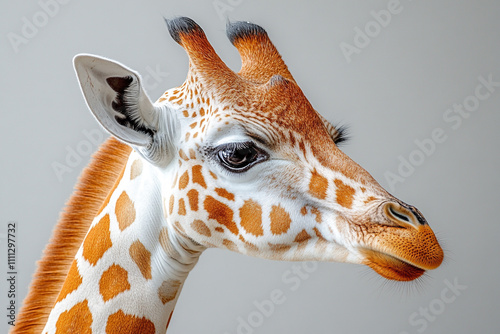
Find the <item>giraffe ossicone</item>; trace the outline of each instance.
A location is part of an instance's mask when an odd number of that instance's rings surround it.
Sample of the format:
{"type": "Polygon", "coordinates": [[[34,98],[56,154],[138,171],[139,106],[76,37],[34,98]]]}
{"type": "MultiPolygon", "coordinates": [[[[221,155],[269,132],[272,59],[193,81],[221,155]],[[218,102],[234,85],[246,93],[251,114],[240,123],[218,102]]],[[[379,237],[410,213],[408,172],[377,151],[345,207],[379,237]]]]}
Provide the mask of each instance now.
{"type": "MultiPolygon", "coordinates": [[[[63,286],[50,287],[60,293],[50,293],[40,308],[50,309],[30,322],[26,315],[38,312],[33,305],[25,305],[14,334],[28,328],[43,329],[43,333],[165,333],[183,283],[204,249],[216,247],[267,259],[298,261],[335,261],[367,265],[388,280],[410,281],[441,265],[443,252],[433,232],[419,211],[389,194],[364,170],[336,146],[342,139],[342,130],[333,126],[317,113],[301,91],[264,29],[248,22],[228,23],[227,35],[242,57],[242,68],[238,74],[230,70],[217,55],[200,27],[190,19],[181,17],[166,22],[172,38],[185,49],[189,58],[189,73],[183,85],[166,91],[155,103],[151,101],[142,87],[140,75],[115,61],[91,55],[77,55],[74,60],[76,72],[89,107],[99,123],[120,142],[110,139],[103,149],[112,156],[111,144],[125,157],[114,163],[110,176],[105,170],[93,171],[107,180],[105,195],[92,199],[101,206],[93,209],[93,218],[78,222],[89,230],[79,248],[65,253],[66,278],[63,286]]],[[[61,249],[65,251],[64,240],[59,240],[61,249]]]]}

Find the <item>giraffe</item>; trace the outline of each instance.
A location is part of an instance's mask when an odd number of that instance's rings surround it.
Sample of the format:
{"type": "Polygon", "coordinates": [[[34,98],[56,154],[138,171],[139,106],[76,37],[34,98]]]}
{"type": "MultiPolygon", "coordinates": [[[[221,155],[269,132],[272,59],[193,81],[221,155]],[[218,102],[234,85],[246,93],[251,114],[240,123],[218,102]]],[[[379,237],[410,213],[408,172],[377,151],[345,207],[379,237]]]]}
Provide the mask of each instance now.
{"type": "Polygon", "coordinates": [[[74,64],[84,97],[95,118],[112,136],[99,150],[85,171],[45,253],[12,333],[165,333],[184,282],[205,249],[217,247],[261,258],[292,261],[334,261],[366,265],[389,280],[410,281],[439,266],[443,259],[443,252],[431,228],[418,210],[391,195],[366,171],[337,147],[345,138],[342,129],[332,125],[313,108],[299,87],[263,27],[247,22],[228,23],[227,36],[240,53],[242,66],[238,74],[229,69],[218,56],[199,25],[188,17],[166,20],[171,37],[186,50],[189,60],[187,80],[179,87],[168,90],[153,104],[144,90],[139,74],[119,63],[105,58],[84,54],[75,57],[74,64]]]}

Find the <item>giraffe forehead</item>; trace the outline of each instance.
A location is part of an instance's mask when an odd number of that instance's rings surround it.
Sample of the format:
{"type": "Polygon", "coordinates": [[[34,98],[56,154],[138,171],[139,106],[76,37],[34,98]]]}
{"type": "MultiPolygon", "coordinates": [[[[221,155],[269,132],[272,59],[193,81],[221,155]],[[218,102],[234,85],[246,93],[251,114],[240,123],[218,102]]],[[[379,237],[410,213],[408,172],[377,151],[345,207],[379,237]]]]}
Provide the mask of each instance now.
{"type": "Polygon", "coordinates": [[[271,80],[264,84],[257,84],[241,77],[236,86],[222,91],[215,85],[204,85],[198,80],[194,70],[182,86],[168,90],[157,102],[164,103],[170,103],[178,106],[185,117],[191,117],[204,116],[211,107],[213,111],[217,110],[217,115],[225,117],[224,112],[228,110],[237,113],[244,113],[246,117],[253,116],[262,121],[277,121],[288,128],[292,128],[299,123],[299,128],[315,119],[316,123],[319,119],[315,111],[299,87],[293,82],[286,80],[271,80]]]}
{"type": "Polygon", "coordinates": [[[321,119],[305,97],[300,88],[293,83],[288,83],[282,87],[278,85],[280,95],[268,90],[244,87],[240,92],[232,92],[227,96],[215,96],[196,80],[189,80],[182,87],[169,91],[173,98],[169,103],[175,103],[177,98],[182,98],[185,109],[182,113],[187,122],[185,142],[190,141],[198,149],[200,145],[206,147],[215,147],[225,143],[242,142],[259,139],[273,152],[285,159],[303,164],[306,168],[313,169],[316,163],[352,180],[360,181],[364,184],[375,181],[368,173],[339,150],[328,133],[321,119]],[[234,97],[244,96],[240,100],[234,97]]]}

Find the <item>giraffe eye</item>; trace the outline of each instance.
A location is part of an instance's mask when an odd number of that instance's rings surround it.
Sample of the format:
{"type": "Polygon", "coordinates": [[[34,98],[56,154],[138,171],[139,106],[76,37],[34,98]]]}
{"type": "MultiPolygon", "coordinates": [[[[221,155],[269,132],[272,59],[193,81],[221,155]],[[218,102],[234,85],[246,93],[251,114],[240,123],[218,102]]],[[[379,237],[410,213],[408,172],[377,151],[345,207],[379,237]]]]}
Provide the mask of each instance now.
{"type": "Polygon", "coordinates": [[[257,147],[251,142],[244,142],[242,143],[232,143],[223,145],[217,152],[217,157],[223,166],[233,172],[243,172],[249,169],[254,165],[267,159],[268,157],[267,153],[257,147]]]}

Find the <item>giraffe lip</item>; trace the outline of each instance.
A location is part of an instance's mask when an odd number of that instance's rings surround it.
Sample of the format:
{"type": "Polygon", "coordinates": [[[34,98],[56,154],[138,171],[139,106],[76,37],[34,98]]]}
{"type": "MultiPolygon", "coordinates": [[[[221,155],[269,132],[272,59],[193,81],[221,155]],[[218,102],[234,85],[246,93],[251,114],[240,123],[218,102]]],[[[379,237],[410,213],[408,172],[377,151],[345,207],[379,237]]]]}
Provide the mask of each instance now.
{"type": "Polygon", "coordinates": [[[363,254],[364,258],[363,264],[367,265],[380,275],[387,279],[401,281],[411,281],[423,275],[426,270],[413,263],[390,254],[372,249],[362,249],[361,252],[363,254]]]}

